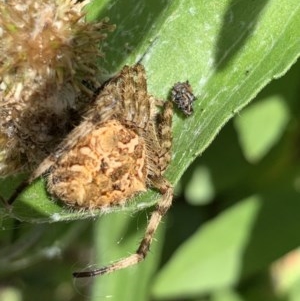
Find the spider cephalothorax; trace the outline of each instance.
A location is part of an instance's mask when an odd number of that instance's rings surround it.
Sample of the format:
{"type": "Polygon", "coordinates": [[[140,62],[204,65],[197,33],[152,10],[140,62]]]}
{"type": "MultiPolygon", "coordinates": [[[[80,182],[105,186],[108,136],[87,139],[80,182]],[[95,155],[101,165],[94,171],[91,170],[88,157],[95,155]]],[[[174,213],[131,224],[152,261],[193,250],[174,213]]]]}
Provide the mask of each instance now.
{"type": "Polygon", "coordinates": [[[107,83],[98,96],[94,105],[85,115],[81,124],[75,128],[59,146],[55,152],[43,161],[33,175],[31,180],[45,174],[49,193],[71,206],[90,209],[95,208],[102,208],[126,203],[131,197],[140,192],[144,191],[149,187],[157,189],[162,195],[150,219],[143,239],[136,253],[111,265],[93,271],[73,273],[75,277],[85,277],[108,273],[137,263],[145,257],[148,251],[156,229],[162,217],[170,207],[173,196],[173,187],[163,176],[164,172],[170,161],[172,110],[172,101],[161,102],[148,94],[144,67],[140,63],[132,67],[125,66],[119,75],[115,77],[107,83]],[[162,106],[161,111],[157,110],[156,106],[162,106]]]}

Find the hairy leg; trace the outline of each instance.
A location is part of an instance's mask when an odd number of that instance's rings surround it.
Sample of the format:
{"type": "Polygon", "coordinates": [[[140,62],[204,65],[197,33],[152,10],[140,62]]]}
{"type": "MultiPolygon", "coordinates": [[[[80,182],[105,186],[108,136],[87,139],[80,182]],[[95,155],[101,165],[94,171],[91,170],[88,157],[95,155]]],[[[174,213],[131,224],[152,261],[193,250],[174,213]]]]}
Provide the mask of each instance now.
{"type": "Polygon", "coordinates": [[[153,179],[153,186],[160,190],[162,194],[162,196],[156,206],[156,209],[153,211],[145,231],[145,235],[141,241],[139,246],[135,253],[127,257],[113,263],[107,266],[102,267],[94,270],[81,272],[74,272],[73,275],[76,278],[90,277],[107,274],[113,272],[117,270],[123,269],[136,264],[145,259],[148,253],[156,231],[160,223],[162,218],[166,213],[170,207],[172,203],[173,197],[173,189],[169,182],[163,178],[153,179]]]}

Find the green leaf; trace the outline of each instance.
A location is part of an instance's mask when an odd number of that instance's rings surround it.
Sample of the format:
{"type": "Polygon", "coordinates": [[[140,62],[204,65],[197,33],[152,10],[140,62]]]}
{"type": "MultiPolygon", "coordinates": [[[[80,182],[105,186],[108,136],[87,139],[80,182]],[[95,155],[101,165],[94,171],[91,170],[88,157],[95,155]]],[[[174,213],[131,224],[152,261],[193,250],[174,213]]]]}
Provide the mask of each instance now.
{"type": "Polygon", "coordinates": [[[291,301],[295,301],[299,300],[300,296],[300,280],[298,280],[294,285],[293,287],[288,294],[290,298],[289,300],[291,301]]]}
{"type": "Polygon", "coordinates": [[[235,124],[244,154],[248,161],[254,163],[259,161],[263,156],[267,154],[271,147],[280,139],[289,119],[289,112],[284,100],[281,96],[274,96],[250,106],[243,111],[241,115],[235,118],[235,124]]]}
{"type": "MultiPolygon", "coordinates": [[[[25,189],[21,196],[17,198],[15,202],[9,208],[9,212],[5,211],[3,212],[17,219],[21,219],[23,221],[35,223],[39,223],[50,222],[48,223],[70,220],[76,220],[94,217],[98,217],[103,214],[111,212],[141,210],[148,207],[150,203],[143,202],[145,195],[140,195],[136,197],[135,202],[129,202],[126,206],[122,207],[108,208],[104,211],[99,209],[86,211],[64,206],[57,200],[51,197],[47,192],[45,188],[45,181],[43,180],[38,180],[25,189]]],[[[155,201],[155,198],[152,202],[152,205],[155,201]]],[[[158,195],[158,193],[154,193],[154,195],[158,195]]],[[[145,194],[150,194],[150,191],[145,194]]]]}
{"type": "Polygon", "coordinates": [[[240,296],[235,291],[230,289],[225,289],[227,290],[222,290],[218,291],[213,295],[212,300],[213,301],[244,301],[244,299],[240,296]]]}
{"type": "Polygon", "coordinates": [[[214,188],[212,184],[210,173],[208,169],[206,167],[202,166],[197,166],[193,171],[192,177],[191,178],[187,185],[187,186],[185,190],[185,197],[188,202],[195,205],[206,204],[210,202],[213,198],[215,193],[214,188]]]}
{"type": "Polygon", "coordinates": [[[176,251],[172,259],[158,275],[155,280],[153,291],[154,295],[159,298],[170,298],[175,296],[194,295],[226,287],[234,283],[238,276],[242,266],[241,256],[243,248],[247,244],[247,240],[260,207],[260,199],[256,197],[252,197],[242,202],[221,215],[217,219],[207,223],[181,247],[176,251]]]}
{"type": "MultiPolygon", "coordinates": [[[[137,6],[136,1],[113,1],[101,2],[101,11],[93,10],[99,4],[96,0],[90,11],[99,17],[107,16],[118,25],[117,31],[107,40],[106,59],[105,63],[109,72],[119,69],[125,64],[132,64],[140,59],[147,69],[149,90],[156,97],[166,98],[170,89],[175,82],[189,80],[198,99],[195,105],[195,114],[187,120],[180,115],[174,117],[173,130],[174,141],[173,148],[173,159],[165,175],[172,183],[176,184],[186,169],[196,157],[204,151],[227,121],[247,104],[272,79],[283,75],[296,60],[300,52],[300,44],[298,31],[300,24],[299,12],[300,6],[298,0],[248,2],[223,0],[208,1],[158,1],[152,2],[140,1],[137,6]]],[[[72,212],[61,205],[46,205],[54,201],[34,184],[16,201],[21,203],[11,209],[12,215],[18,219],[32,222],[53,221],[53,214],[59,213],[59,220],[78,219],[83,213],[72,212]],[[30,214],[26,214],[30,207],[30,214]]],[[[158,199],[158,193],[150,192],[137,198],[130,204],[129,208],[139,209],[139,203],[142,199],[145,206],[150,206],[158,199]]]]}
{"type": "Polygon", "coordinates": [[[300,218],[299,186],[298,184],[300,171],[299,166],[293,171],[289,171],[288,175],[284,174],[269,189],[243,200],[224,211],[220,215],[206,223],[189,239],[180,247],[176,250],[170,261],[163,268],[156,277],[153,289],[154,296],[159,299],[164,299],[181,296],[201,295],[218,290],[235,286],[240,282],[242,278],[248,277],[267,267],[276,259],[293,249],[299,246],[300,240],[299,234],[300,218]]]}

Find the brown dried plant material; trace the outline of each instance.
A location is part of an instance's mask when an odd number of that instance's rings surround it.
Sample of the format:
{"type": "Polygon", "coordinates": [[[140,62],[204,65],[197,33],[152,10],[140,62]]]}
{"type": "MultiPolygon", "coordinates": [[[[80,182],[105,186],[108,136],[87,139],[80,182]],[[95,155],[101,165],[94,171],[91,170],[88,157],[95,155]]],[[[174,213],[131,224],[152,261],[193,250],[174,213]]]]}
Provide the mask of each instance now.
{"type": "Polygon", "coordinates": [[[104,274],[133,265],[144,259],[148,252],[155,232],[163,216],[170,207],[173,197],[173,187],[163,175],[171,159],[171,152],[172,136],[171,129],[173,110],[173,105],[171,101],[162,102],[148,94],[145,71],[142,65],[138,64],[132,67],[125,66],[120,74],[107,83],[98,96],[94,105],[85,115],[82,123],[75,128],[58,147],[56,151],[43,161],[33,174],[30,181],[42,175],[46,178],[48,192],[68,205],[86,209],[101,208],[108,208],[114,205],[124,205],[135,195],[149,188],[157,189],[162,195],[149,221],[143,238],[135,254],[102,268],[93,271],[73,273],[75,277],[86,277],[104,274]],[[162,110],[156,109],[158,105],[162,110]]]}
{"type": "Polygon", "coordinates": [[[99,42],[106,38],[106,32],[115,28],[105,19],[96,23],[86,23],[83,8],[89,1],[78,2],[74,0],[46,0],[42,1],[26,0],[0,0],[0,149],[0,176],[5,176],[22,171],[31,170],[45,158],[71,129],[76,121],[77,113],[92,99],[93,89],[99,86],[97,77],[101,71],[96,64],[98,58],[102,56],[99,46],[99,42]],[[88,82],[92,88],[91,90],[83,82],[88,82]]]}

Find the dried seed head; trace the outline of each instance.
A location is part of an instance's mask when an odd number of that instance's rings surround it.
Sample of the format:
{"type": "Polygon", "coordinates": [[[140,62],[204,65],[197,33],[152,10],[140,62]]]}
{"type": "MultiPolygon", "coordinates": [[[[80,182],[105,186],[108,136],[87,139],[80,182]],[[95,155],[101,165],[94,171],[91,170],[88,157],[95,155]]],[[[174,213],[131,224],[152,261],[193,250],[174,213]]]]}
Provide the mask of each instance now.
{"type": "Polygon", "coordinates": [[[0,1],[0,28],[1,40],[0,48],[1,52],[0,61],[0,73],[2,80],[8,78],[5,82],[9,87],[16,80],[23,85],[34,77],[39,81],[43,82],[55,79],[58,85],[70,81],[75,85],[80,85],[83,79],[87,80],[88,76],[94,78],[97,68],[95,64],[98,56],[102,56],[99,50],[99,41],[106,37],[106,33],[102,32],[114,28],[109,25],[105,19],[98,23],[86,23],[84,19],[83,6],[88,2],[77,3],[71,0],[52,0],[40,1],[28,0],[24,1],[18,0],[5,1],[0,1]]]}
{"type": "Polygon", "coordinates": [[[72,118],[74,113],[81,109],[86,103],[86,93],[91,97],[93,90],[98,84],[96,79],[99,72],[96,60],[103,55],[99,49],[99,44],[106,36],[106,32],[115,28],[105,19],[97,23],[86,23],[83,8],[89,1],[78,3],[74,0],[46,0],[42,1],[26,0],[0,0],[0,134],[6,138],[0,140],[0,177],[15,172],[19,169],[30,168],[39,163],[66,134],[74,122],[72,118]],[[85,86],[83,82],[88,82],[93,88],[85,86]],[[1,140],[6,141],[4,145],[1,140]]]}

